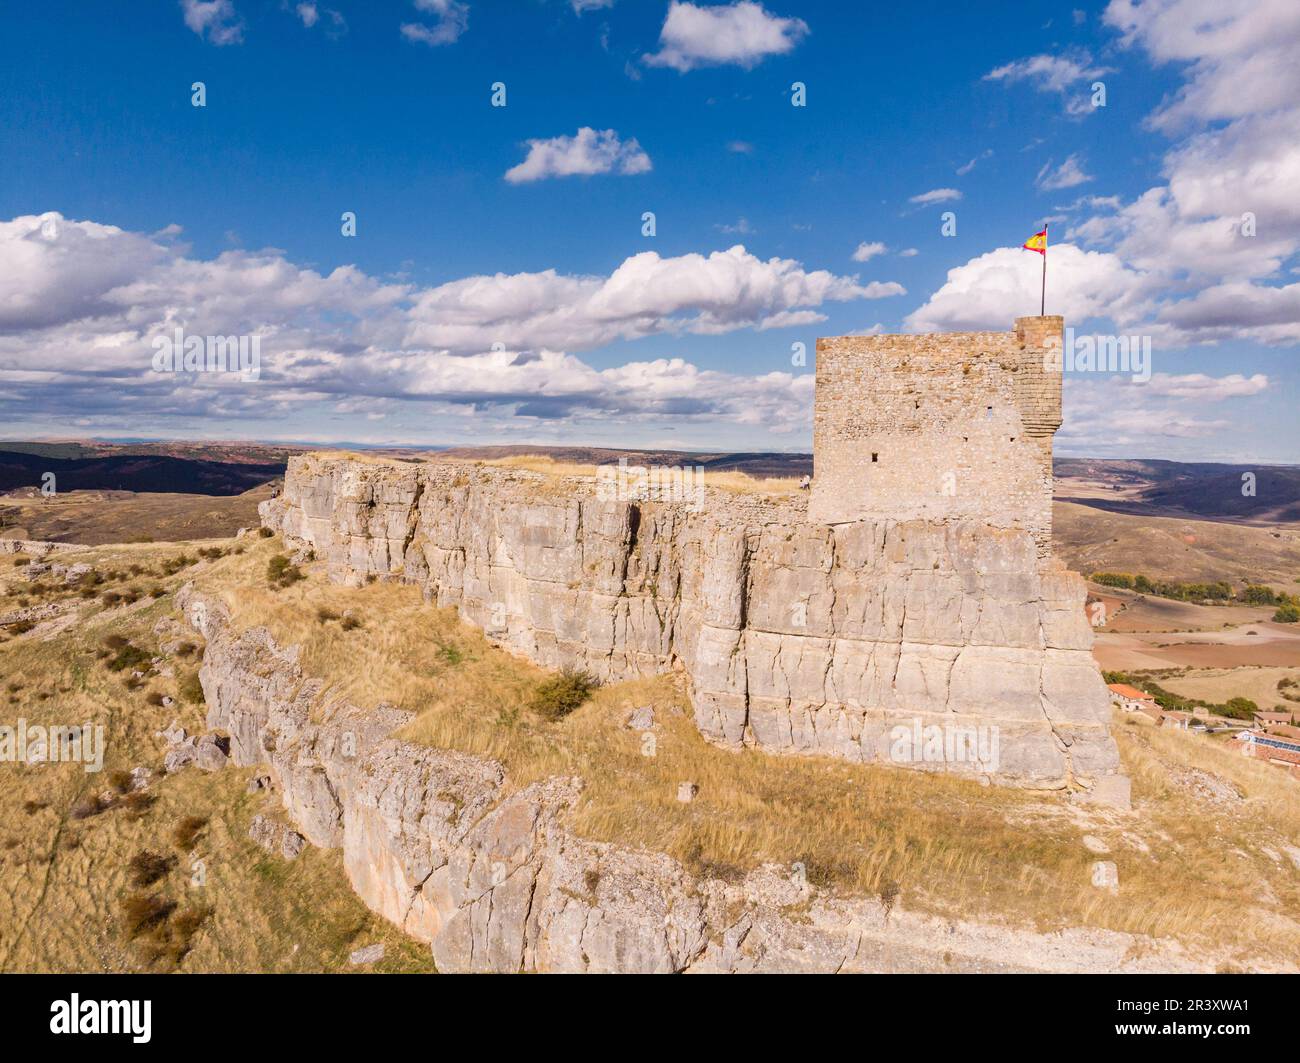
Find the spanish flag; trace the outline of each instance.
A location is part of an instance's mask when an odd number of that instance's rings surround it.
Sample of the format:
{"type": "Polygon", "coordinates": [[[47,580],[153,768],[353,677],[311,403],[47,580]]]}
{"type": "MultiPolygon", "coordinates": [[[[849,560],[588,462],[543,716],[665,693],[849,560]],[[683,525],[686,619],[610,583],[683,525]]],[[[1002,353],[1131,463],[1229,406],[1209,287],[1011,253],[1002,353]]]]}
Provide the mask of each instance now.
{"type": "Polygon", "coordinates": [[[1047,244],[1047,226],[1043,230],[1030,237],[1022,246],[1026,249],[1040,253],[1045,255],[1047,244]]]}

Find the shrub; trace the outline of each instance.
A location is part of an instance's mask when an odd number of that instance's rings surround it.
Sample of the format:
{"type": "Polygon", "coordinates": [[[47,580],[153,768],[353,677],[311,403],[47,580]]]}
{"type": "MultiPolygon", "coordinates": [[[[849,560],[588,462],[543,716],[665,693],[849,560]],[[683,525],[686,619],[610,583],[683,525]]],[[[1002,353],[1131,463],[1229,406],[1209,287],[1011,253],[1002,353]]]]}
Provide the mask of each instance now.
{"type": "Polygon", "coordinates": [[[268,560],[267,571],[268,581],[275,587],[283,588],[305,578],[300,569],[292,563],[287,555],[277,555],[268,560]]]}
{"type": "Polygon", "coordinates": [[[150,810],[157,800],[156,796],[143,791],[133,791],[125,796],[122,800],[122,805],[131,819],[140,819],[150,810]]]}
{"type": "Polygon", "coordinates": [[[323,624],[332,621],[340,619],[340,614],[332,610],[325,607],[320,607],[317,611],[317,618],[319,622],[323,624]]]}
{"type": "Polygon", "coordinates": [[[174,901],[166,900],[156,894],[134,893],[126,897],[122,903],[124,928],[128,937],[132,939],[147,931],[152,931],[165,923],[177,906],[174,901]]]}
{"type": "Polygon", "coordinates": [[[536,713],[546,719],[554,721],[567,717],[584,703],[598,684],[594,677],[585,671],[566,669],[560,673],[542,682],[533,693],[529,706],[536,713]]]}
{"type": "Polygon", "coordinates": [[[12,563],[14,567],[22,567],[30,564],[32,559],[25,557],[16,557],[12,563]]]}
{"type": "Polygon", "coordinates": [[[77,800],[70,809],[69,816],[75,820],[84,820],[95,816],[105,811],[107,806],[103,805],[95,795],[85,795],[77,800]]]}
{"type": "Polygon", "coordinates": [[[1232,718],[1247,720],[1252,720],[1258,712],[1258,705],[1253,701],[1244,697],[1234,697],[1227,701],[1220,710],[1220,714],[1232,718]]]}
{"type": "Polygon", "coordinates": [[[194,937],[211,914],[212,908],[204,906],[198,906],[185,908],[171,921],[172,939],[167,955],[173,964],[179,964],[192,948],[192,942],[194,937]]]}
{"type": "Polygon", "coordinates": [[[1289,603],[1282,606],[1277,610],[1272,618],[1273,621],[1279,623],[1295,623],[1300,622],[1300,606],[1295,603],[1289,603]]]}
{"type": "Polygon", "coordinates": [[[197,672],[186,674],[178,684],[178,694],[187,703],[197,705],[203,705],[205,700],[201,683],[197,672]]]}
{"type": "Polygon", "coordinates": [[[187,816],[179,820],[173,831],[173,843],[183,851],[188,852],[193,849],[198,837],[208,822],[207,817],[187,816]]]}
{"type": "MultiPolygon", "coordinates": [[[[151,657],[147,652],[127,641],[123,640],[125,644],[118,647],[106,662],[106,666],[110,671],[119,672],[128,668],[144,670],[151,664],[151,657]]],[[[110,651],[114,649],[113,645],[109,647],[110,651]]]]}
{"type": "Polygon", "coordinates": [[[163,695],[157,691],[151,691],[145,698],[146,703],[152,706],[159,707],[163,706],[163,695]]]}
{"type": "Polygon", "coordinates": [[[9,633],[17,635],[23,634],[29,632],[36,626],[36,622],[31,620],[23,620],[7,625],[6,629],[9,633]]]}
{"type": "Polygon", "coordinates": [[[131,790],[132,786],[132,778],[129,772],[120,769],[112,771],[108,775],[108,780],[110,785],[120,794],[125,794],[131,790]]]}
{"type": "Polygon", "coordinates": [[[138,888],[150,886],[168,874],[175,862],[175,858],[145,850],[132,857],[128,866],[128,872],[132,885],[138,888]]]}
{"type": "Polygon", "coordinates": [[[342,630],[349,631],[362,627],[362,623],[355,615],[349,614],[343,617],[341,624],[342,630]]]}
{"type": "Polygon", "coordinates": [[[260,538],[271,538],[275,534],[273,530],[266,527],[260,527],[257,533],[260,538]]]}

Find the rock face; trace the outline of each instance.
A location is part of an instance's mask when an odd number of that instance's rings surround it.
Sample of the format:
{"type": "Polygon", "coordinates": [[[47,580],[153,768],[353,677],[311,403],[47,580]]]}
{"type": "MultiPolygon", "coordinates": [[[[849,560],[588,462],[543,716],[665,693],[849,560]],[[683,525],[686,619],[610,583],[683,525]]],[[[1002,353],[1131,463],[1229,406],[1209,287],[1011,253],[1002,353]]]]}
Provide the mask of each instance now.
{"type": "Polygon", "coordinates": [[[566,827],[566,814],[581,794],[581,780],[559,777],[512,789],[499,763],[456,752],[419,747],[389,737],[411,714],[390,708],[366,711],[322,695],[322,683],[302,675],[295,652],[278,647],[265,629],[233,631],[223,604],[184,588],[177,600],[187,619],[208,640],[200,675],[208,707],[207,725],[231,735],[230,756],[234,764],[264,766],[296,832],[267,814],[254,818],[253,837],[287,858],[298,851],[297,832],[313,845],[342,849],[346,874],[365,904],[430,946],[443,972],[1053,971],[1186,970],[1192,963],[1157,946],[1134,950],[1132,936],[1105,931],[1069,930],[1049,935],[945,920],[887,908],[878,901],[825,897],[788,868],[762,867],[739,882],[695,878],[670,857],[578,838],[566,827]]]}
{"type": "Polygon", "coordinates": [[[974,774],[1014,786],[1085,788],[1118,770],[1117,749],[1108,732],[1109,700],[1093,658],[1082,580],[1039,552],[1028,531],[957,521],[810,523],[804,499],[779,500],[706,489],[694,503],[604,500],[591,480],[547,478],[524,471],[443,463],[405,467],[305,456],[290,459],[282,495],[261,505],[262,522],[326,561],[333,579],[354,584],[373,576],[410,581],[506,646],[546,666],[584,668],[605,681],[683,669],[689,678],[697,725],[714,742],[974,774]]]}
{"type": "Polygon", "coordinates": [[[0,538],[0,554],[23,553],[36,557],[44,557],[53,552],[69,550],[85,549],[77,544],[53,541],[24,540],[0,538]]]}

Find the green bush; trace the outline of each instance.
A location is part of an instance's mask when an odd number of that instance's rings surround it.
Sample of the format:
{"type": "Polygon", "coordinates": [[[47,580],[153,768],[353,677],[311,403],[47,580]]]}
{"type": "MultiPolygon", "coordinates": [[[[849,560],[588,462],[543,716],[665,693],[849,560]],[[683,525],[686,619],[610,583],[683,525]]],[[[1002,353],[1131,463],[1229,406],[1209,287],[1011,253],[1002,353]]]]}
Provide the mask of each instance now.
{"type": "Polygon", "coordinates": [[[1288,602],[1277,610],[1272,618],[1274,622],[1283,623],[1293,623],[1300,622],[1300,606],[1293,602],[1288,602]]]}
{"type": "Polygon", "coordinates": [[[554,721],[567,717],[584,703],[598,684],[594,677],[584,671],[566,669],[560,673],[542,682],[533,693],[529,706],[536,713],[546,719],[554,721]]]}
{"type": "Polygon", "coordinates": [[[152,659],[150,654],[119,636],[111,636],[105,640],[105,644],[111,651],[115,651],[106,662],[106,666],[110,671],[119,672],[130,668],[134,670],[146,670],[150,665],[152,659]]]}
{"type": "Polygon", "coordinates": [[[268,581],[275,587],[284,588],[289,586],[305,577],[298,567],[292,564],[289,557],[285,555],[277,555],[268,560],[267,571],[268,581]]]}
{"type": "Polygon", "coordinates": [[[184,676],[178,684],[178,693],[181,698],[188,703],[196,705],[203,705],[205,701],[202,687],[197,672],[192,672],[184,676]]]}

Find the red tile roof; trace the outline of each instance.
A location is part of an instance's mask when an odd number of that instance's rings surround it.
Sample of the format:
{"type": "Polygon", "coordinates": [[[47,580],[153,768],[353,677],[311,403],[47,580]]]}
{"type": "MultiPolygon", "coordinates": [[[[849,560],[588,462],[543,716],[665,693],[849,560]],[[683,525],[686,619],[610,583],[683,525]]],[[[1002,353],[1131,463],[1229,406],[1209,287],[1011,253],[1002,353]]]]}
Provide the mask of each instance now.
{"type": "Polygon", "coordinates": [[[1114,693],[1128,699],[1148,701],[1154,702],[1155,700],[1153,696],[1126,684],[1108,684],[1108,689],[1114,693]]]}

